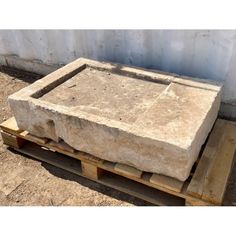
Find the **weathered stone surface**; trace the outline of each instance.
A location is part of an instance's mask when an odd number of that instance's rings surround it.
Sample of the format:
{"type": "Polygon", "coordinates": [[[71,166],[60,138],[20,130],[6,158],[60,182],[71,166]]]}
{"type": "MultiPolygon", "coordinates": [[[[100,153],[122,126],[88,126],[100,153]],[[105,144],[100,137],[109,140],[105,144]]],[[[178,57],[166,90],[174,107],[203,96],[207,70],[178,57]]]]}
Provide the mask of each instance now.
{"type": "Polygon", "coordinates": [[[142,170],[167,175],[183,181],[188,177],[191,169],[207,136],[213,125],[218,113],[220,102],[221,85],[210,81],[194,79],[156,71],[147,71],[115,64],[103,63],[85,59],[79,59],[73,62],[14,94],[9,97],[9,102],[15,116],[19,128],[26,130],[37,136],[50,138],[55,141],[63,140],[68,144],[76,149],[86,152],[103,159],[130,165],[142,170]]]}

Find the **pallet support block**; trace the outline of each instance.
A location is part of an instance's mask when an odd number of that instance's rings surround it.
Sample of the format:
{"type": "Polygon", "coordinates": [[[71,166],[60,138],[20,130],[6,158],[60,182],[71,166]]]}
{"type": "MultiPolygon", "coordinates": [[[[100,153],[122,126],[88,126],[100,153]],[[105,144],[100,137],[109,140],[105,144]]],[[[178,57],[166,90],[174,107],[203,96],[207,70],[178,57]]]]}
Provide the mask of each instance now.
{"type": "Polygon", "coordinates": [[[2,131],[1,130],[2,140],[3,138],[3,143],[11,147],[20,148],[25,144],[26,140],[25,140],[21,138],[6,132],[2,131]]]}
{"type": "Polygon", "coordinates": [[[92,164],[85,162],[81,161],[82,172],[84,176],[90,179],[98,180],[102,175],[104,171],[105,170],[103,170],[92,164]]]}
{"type": "Polygon", "coordinates": [[[192,199],[190,200],[191,199],[185,201],[185,206],[215,206],[209,202],[205,202],[197,199],[195,200],[192,199]]]}

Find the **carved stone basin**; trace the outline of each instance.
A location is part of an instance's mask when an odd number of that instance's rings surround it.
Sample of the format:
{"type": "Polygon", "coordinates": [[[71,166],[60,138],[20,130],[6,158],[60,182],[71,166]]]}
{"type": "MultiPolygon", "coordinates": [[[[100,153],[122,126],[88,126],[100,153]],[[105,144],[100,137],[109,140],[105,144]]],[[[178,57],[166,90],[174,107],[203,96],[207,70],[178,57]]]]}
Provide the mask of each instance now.
{"type": "Polygon", "coordinates": [[[39,137],[46,137],[56,141],[63,140],[68,144],[76,149],[93,155],[106,160],[127,164],[144,171],[162,174],[176,178],[182,181],[186,180],[204,142],[213,125],[218,113],[220,102],[221,85],[211,81],[195,79],[157,71],[149,71],[138,68],[129,67],[117,64],[103,63],[86,59],[80,58],[14,94],[9,97],[9,102],[19,127],[39,137]]]}

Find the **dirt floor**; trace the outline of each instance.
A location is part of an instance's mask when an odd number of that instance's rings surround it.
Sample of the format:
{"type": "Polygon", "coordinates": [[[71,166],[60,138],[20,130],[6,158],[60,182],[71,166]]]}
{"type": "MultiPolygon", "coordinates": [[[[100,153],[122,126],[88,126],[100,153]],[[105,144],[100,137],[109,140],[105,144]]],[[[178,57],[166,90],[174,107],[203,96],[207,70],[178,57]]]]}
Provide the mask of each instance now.
{"type": "MultiPolygon", "coordinates": [[[[101,185],[47,164],[37,161],[8,149],[2,142],[0,135],[0,206],[34,205],[39,206],[123,206],[142,205],[150,205],[143,201],[109,188],[105,187],[101,185]]],[[[35,74],[5,67],[0,67],[0,123],[12,116],[10,109],[7,103],[7,96],[17,91],[43,76],[35,74]]],[[[236,165],[235,163],[227,189],[224,200],[224,205],[236,205],[236,165]]]]}

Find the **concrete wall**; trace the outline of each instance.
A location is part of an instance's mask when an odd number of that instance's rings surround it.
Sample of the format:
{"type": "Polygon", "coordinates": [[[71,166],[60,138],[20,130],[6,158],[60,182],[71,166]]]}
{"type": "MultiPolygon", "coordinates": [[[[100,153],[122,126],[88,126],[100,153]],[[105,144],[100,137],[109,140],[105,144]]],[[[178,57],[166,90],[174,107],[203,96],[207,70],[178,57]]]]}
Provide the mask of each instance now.
{"type": "Polygon", "coordinates": [[[100,60],[104,60],[172,72],[180,74],[203,78],[220,81],[224,84],[223,97],[222,96],[223,105],[221,109],[221,114],[230,117],[236,117],[236,31],[219,30],[215,31],[207,30],[123,30],[68,30],[64,31],[54,30],[50,31],[42,30],[30,30],[26,31],[6,30],[0,32],[0,63],[45,74],[81,56],[100,60]]]}

